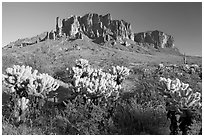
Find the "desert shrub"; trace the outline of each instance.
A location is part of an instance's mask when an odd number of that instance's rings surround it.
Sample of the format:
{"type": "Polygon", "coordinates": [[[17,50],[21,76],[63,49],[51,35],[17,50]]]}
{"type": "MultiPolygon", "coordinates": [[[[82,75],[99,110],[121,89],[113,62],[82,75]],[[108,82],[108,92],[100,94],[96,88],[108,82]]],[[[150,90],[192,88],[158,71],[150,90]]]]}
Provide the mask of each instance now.
{"type": "Polygon", "coordinates": [[[94,135],[101,134],[112,134],[110,130],[110,126],[111,117],[107,115],[110,113],[108,111],[110,106],[104,106],[101,104],[96,105],[92,102],[85,102],[85,101],[82,96],[78,95],[74,100],[66,102],[66,104],[62,112],[59,109],[59,113],[57,117],[56,116],[56,121],[58,125],[58,130],[62,131],[65,134],[76,134],[89,135],[96,134],[94,135]]]}
{"type": "Polygon", "coordinates": [[[73,76],[72,76],[70,72],[65,69],[69,68],[71,67],[63,66],[65,67],[58,68],[56,69],[53,75],[54,78],[62,81],[66,83],[71,83],[72,81],[73,76]]]}
{"type": "Polygon", "coordinates": [[[7,118],[3,117],[2,120],[2,135],[43,135],[43,132],[41,128],[37,127],[33,128],[32,126],[32,128],[25,125],[21,125],[17,127],[11,123],[9,121],[7,118]]]}
{"type": "MultiPolygon", "coordinates": [[[[118,104],[114,114],[114,124],[117,125],[117,128],[120,129],[120,134],[138,134],[142,133],[149,134],[162,134],[160,128],[162,128],[166,127],[167,119],[166,121],[165,115],[166,117],[165,103],[163,98],[157,91],[157,87],[158,83],[156,78],[147,76],[148,77],[140,77],[141,79],[136,83],[136,87],[129,97],[124,99],[122,94],[121,99],[117,104],[118,104]]],[[[169,133],[164,133],[167,134],[169,133]]]]}
{"type": "Polygon", "coordinates": [[[139,99],[135,97],[134,97],[130,99],[129,99],[128,103],[125,101],[124,100],[122,101],[118,104],[114,114],[113,119],[114,123],[117,128],[119,132],[119,134],[125,134],[127,135],[144,133],[149,134],[160,134],[159,127],[164,127],[166,123],[167,122],[165,117],[166,113],[165,109],[163,106],[162,101],[160,104],[162,105],[158,105],[156,106],[151,103],[153,102],[142,103],[138,103],[139,101],[138,102],[139,99]]]}

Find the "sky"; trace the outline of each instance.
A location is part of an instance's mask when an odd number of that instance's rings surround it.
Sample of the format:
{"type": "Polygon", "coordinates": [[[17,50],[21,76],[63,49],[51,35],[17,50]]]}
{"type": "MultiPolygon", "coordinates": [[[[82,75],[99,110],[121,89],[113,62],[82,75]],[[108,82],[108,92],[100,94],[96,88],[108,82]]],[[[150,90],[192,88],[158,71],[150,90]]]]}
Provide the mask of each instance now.
{"type": "Polygon", "coordinates": [[[175,41],[175,46],[179,48],[180,52],[185,54],[190,55],[202,56],[202,2],[196,2],[192,3],[188,2],[184,2],[180,3],[176,2],[165,2],[163,3],[155,2],[97,2],[93,3],[89,2],[81,3],[83,2],[42,2],[27,2],[29,3],[21,2],[8,2],[10,3],[4,2],[2,4],[2,47],[20,38],[25,38],[35,36],[45,31],[49,31],[55,28],[55,20],[58,15],[61,18],[66,18],[72,15],[77,15],[82,16],[88,13],[97,13],[103,15],[110,13],[113,19],[124,20],[131,23],[132,31],[137,33],[152,30],[159,30],[165,33],[169,34],[173,36],[175,41]]]}

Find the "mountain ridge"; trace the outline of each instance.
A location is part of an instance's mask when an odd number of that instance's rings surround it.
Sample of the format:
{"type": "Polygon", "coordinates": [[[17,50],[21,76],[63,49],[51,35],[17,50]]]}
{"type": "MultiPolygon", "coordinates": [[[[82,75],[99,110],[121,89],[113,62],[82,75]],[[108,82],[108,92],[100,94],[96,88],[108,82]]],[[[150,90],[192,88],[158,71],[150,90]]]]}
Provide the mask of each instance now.
{"type": "Polygon", "coordinates": [[[146,45],[155,49],[159,49],[159,48],[163,49],[168,48],[175,49],[175,52],[179,52],[177,48],[175,47],[174,42],[174,38],[170,35],[158,30],[134,33],[131,28],[131,24],[123,20],[113,20],[110,14],[101,15],[94,13],[89,13],[82,16],[77,16],[73,15],[73,16],[62,19],[58,17],[56,19],[56,24],[54,29],[50,31],[46,31],[36,36],[29,38],[18,39],[17,41],[12,42],[2,48],[5,48],[3,49],[15,47],[23,47],[28,45],[32,45],[49,39],[53,40],[60,39],[73,40],[78,39],[82,39],[85,35],[96,43],[99,44],[104,44],[110,41],[112,45],[119,43],[125,46],[130,46],[131,44],[138,45],[146,45]]]}

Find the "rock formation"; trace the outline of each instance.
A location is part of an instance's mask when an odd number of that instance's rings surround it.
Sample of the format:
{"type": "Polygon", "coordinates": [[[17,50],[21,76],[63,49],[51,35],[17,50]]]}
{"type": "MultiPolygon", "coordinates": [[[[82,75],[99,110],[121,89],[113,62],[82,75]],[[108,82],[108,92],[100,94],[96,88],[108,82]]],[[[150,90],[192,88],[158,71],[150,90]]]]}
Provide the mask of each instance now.
{"type": "Polygon", "coordinates": [[[154,48],[159,48],[157,47],[166,48],[173,48],[174,46],[174,40],[172,36],[170,35],[168,35],[163,32],[156,30],[155,31],[151,31],[136,33],[134,34],[134,38],[135,42],[142,43],[146,43],[155,45],[154,46],[154,48]]]}
{"type": "Polygon", "coordinates": [[[104,41],[108,41],[112,39],[116,40],[121,38],[124,39],[134,39],[133,34],[131,31],[131,25],[123,20],[112,20],[110,14],[104,15],[104,16],[93,13],[94,14],[89,13],[81,17],[79,16],[73,16],[69,18],[65,19],[63,19],[61,23],[59,20],[60,20],[58,16],[56,19],[56,23],[57,21],[56,28],[56,35],[60,36],[65,33],[65,35],[72,38],[76,38],[81,35],[81,33],[85,34],[86,35],[90,38],[92,39],[96,39],[100,38],[104,41]],[[61,26],[58,24],[62,24],[61,26]],[[62,32],[59,31],[61,30],[62,32]]]}
{"type": "Polygon", "coordinates": [[[9,44],[4,47],[5,48],[11,48],[15,46],[20,47],[24,47],[28,45],[32,45],[37,43],[40,42],[44,41],[48,39],[50,34],[48,32],[45,32],[41,33],[41,34],[30,38],[18,39],[17,41],[9,43],[9,44]]]}
{"type": "Polygon", "coordinates": [[[51,30],[48,35],[48,39],[52,39],[55,40],[55,31],[53,30],[51,30]]]}
{"type": "Polygon", "coordinates": [[[37,36],[31,38],[21,39],[6,46],[9,47],[18,46],[22,47],[23,46],[30,45],[47,40],[48,39],[56,40],[62,38],[66,38],[66,40],[73,39],[71,40],[78,39],[83,39],[83,36],[87,35],[86,36],[93,40],[93,42],[100,43],[104,43],[108,41],[115,41],[119,43],[121,43],[126,46],[128,46],[131,44],[126,41],[129,40],[134,41],[138,43],[146,43],[155,48],[168,48],[166,47],[173,48],[174,46],[174,40],[172,36],[168,35],[163,32],[157,30],[137,33],[133,33],[131,29],[131,24],[123,20],[113,20],[110,14],[105,15],[101,15],[93,13],[89,13],[83,16],[75,16],[75,15],[65,19],[62,19],[58,17],[56,19],[56,26],[53,31],[52,29],[50,32],[45,32],[37,36]]]}

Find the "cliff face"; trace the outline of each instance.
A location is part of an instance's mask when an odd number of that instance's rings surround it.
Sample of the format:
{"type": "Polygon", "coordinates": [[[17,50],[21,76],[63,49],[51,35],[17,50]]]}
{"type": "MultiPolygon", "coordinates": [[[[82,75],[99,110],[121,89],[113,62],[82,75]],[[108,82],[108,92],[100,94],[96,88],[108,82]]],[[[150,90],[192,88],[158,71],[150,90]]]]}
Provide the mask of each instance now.
{"type": "Polygon", "coordinates": [[[168,35],[163,32],[157,30],[153,31],[144,32],[138,33],[133,34],[131,30],[131,24],[123,20],[112,20],[111,15],[109,14],[103,16],[101,15],[96,14],[92,13],[94,14],[87,14],[81,17],[79,16],[73,16],[69,18],[65,19],[60,19],[58,16],[56,19],[56,36],[61,37],[61,36],[65,36],[74,39],[82,38],[82,34],[86,34],[89,38],[94,39],[100,39],[99,43],[111,40],[119,40],[130,39],[133,41],[140,43],[144,43],[153,44],[155,49],[159,47],[163,48],[167,48],[165,47],[173,48],[174,46],[174,40],[172,36],[168,35]]]}
{"type": "Polygon", "coordinates": [[[170,35],[168,35],[163,32],[156,30],[155,31],[151,31],[145,32],[135,33],[134,36],[134,40],[139,43],[144,43],[153,44],[155,48],[159,48],[157,47],[164,48],[173,48],[174,46],[174,38],[170,35]]]}
{"type": "Polygon", "coordinates": [[[155,47],[153,48],[173,48],[174,46],[174,40],[172,36],[168,35],[163,32],[157,30],[153,31],[144,32],[138,33],[132,33],[131,28],[131,24],[123,20],[113,20],[110,14],[105,15],[101,15],[93,13],[90,13],[83,16],[75,16],[75,15],[65,19],[62,19],[58,17],[56,19],[56,27],[52,30],[50,32],[46,32],[39,35],[31,38],[21,39],[6,46],[9,47],[18,46],[23,47],[21,46],[31,45],[39,42],[44,41],[47,39],[51,39],[55,40],[64,37],[68,40],[71,39],[83,39],[84,34],[85,35],[87,36],[95,42],[98,43],[103,43],[107,41],[113,40],[115,42],[117,41],[127,46],[131,44],[126,41],[132,40],[131,41],[139,43],[146,43],[155,47]]]}
{"type": "Polygon", "coordinates": [[[126,39],[129,39],[136,42],[141,43],[146,43],[154,46],[154,48],[174,48],[174,38],[170,35],[166,34],[163,32],[157,30],[153,31],[142,32],[133,34],[131,30],[131,24],[123,20],[112,20],[111,15],[109,14],[103,16],[94,13],[92,14],[89,13],[81,17],[79,16],[73,16],[69,18],[65,19],[60,19],[58,16],[56,19],[56,31],[52,34],[56,35],[52,37],[60,37],[64,36],[68,37],[72,39],[83,39],[82,34],[86,34],[89,38],[99,40],[96,42],[100,43],[112,40],[118,40],[126,42],[125,38],[126,39]]]}
{"type": "Polygon", "coordinates": [[[81,38],[81,35],[82,33],[86,35],[90,38],[92,39],[96,39],[100,38],[104,41],[109,41],[110,39],[114,39],[114,40],[127,38],[128,39],[132,39],[133,41],[133,35],[131,31],[131,25],[123,20],[112,20],[110,14],[104,15],[104,16],[96,14],[87,14],[81,17],[79,16],[73,16],[67,19],[59,19],[59,17],[56,18],[56,35],[60,37],[64,35],[71,38],[81,38]]]}

